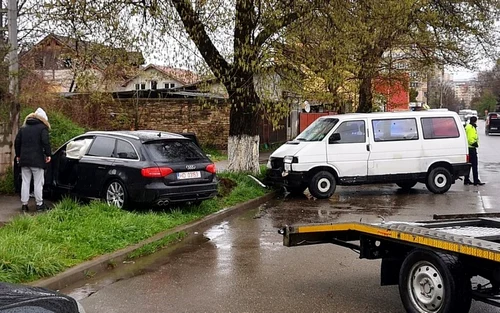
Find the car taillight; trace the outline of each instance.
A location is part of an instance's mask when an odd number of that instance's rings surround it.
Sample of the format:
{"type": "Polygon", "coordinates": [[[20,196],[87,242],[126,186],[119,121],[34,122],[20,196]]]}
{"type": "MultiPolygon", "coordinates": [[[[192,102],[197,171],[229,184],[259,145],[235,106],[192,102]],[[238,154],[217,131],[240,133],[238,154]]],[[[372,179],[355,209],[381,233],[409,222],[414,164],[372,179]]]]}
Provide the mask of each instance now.
{"type": "Polygon", "coordinates": [[[466,156],[466,163],[470,163],[470,157],[468,153],[466,156]]]}
{"type": "Polygon", "coordinates": [[[497,119],[498,117],[498,115],[496,114],[491,114],[490,117],[492,119],[497,119]]]}
{"type": "Polygon", "coordinates": [[[211,172],[209,173],[215,174],[216,172],[216,168],[215,164],[210,164],[206,166],[206,171],[211,172]]]}
{"type": "Polygon", "coordinates": [[[173,173],[173,169],[166,167],[152,167],[148,168],[145,168],[141,169],[141,173],[143,177],[152,178],[159,178],[168,176],[169,174],[173,173]]]}

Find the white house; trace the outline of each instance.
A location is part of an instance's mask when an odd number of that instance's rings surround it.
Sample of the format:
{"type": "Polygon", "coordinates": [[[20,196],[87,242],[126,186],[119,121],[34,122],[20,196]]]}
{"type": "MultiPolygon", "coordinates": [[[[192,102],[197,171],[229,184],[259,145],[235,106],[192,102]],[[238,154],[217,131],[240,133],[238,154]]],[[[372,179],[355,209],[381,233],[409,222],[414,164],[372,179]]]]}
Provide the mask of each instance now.
{"type": "Polygon", "coordinates": [[[188,70],[157,65],[150,64],[139,70],[136,75],[115,88],[115,91],[149,90],[178,88],[199,82],[201,78],[196,74],[188,70]]]}

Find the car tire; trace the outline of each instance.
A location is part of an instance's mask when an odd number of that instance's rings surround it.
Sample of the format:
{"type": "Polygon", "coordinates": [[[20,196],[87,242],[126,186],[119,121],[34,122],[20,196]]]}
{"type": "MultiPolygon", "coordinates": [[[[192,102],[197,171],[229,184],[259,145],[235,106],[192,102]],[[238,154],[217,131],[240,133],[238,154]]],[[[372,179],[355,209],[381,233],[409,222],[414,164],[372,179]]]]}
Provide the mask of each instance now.
{"type": "Polygon", "coordinates": [[[423,249],[415,249],[407,255],[401,266],[399,276],[399,288],[401,300],[407,312],[412,313],[464,313],[469,312],[471,304],[471,280],[465,273],[463,267],[456,256],[423,249]]]}
{"type": "Polygon", "coordinates": [[[320,171],[313,176],[310,182],[309,186],[309,190],[312,196],[319,199],[327,199],[331,197],[335,191],[336,187],[336,180],[334,176],[330,172],[326,171],[320,171]]]}
{"type": "Polygon", "coordinates": [[[119,180],[112,180],[107,184],[103,194],[103,200],[109,205],[113,205],[121,209],[127,208],[128,202],[128,193],[124,184],[119,180]]]}
{"type": "Polygon", "coordinates": [[[407,181],[409,182],[404,182],[396,183],[397,186],[404,190],[409,190],[413,188],[417,183],[417,181],[407,181]]]}
{"type": "Polygon", "coordinates": [[[441,167],[437,167],[432,169],[427,177],[427,181],[426,186],[428,190],[436,194],[441,194],[447,192],[451,188],[452,182],[452,176],[448,169],[441,167]]]}

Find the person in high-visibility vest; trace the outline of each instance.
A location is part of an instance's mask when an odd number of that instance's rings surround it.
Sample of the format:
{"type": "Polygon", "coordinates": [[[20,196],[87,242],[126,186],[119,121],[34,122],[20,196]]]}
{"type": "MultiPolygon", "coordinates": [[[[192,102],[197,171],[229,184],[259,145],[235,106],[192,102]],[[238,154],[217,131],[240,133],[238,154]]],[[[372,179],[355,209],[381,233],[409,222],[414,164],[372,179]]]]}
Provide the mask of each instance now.
{"type": "Polygon", "coordinates": [[[478,175],[478,159],[477,155],[478,141],[479,139],[477,131],[477,116],[473,116],[469,118],[469,123],[465,126],[466,136],[467,137],[470,162],[472,166],[473,180],[474,181],[470,181],[469,175],[465,175],[464,184],[469,185],[473,184],[475,186],[480,186],[486,184],[480,181],[478,175]]]}

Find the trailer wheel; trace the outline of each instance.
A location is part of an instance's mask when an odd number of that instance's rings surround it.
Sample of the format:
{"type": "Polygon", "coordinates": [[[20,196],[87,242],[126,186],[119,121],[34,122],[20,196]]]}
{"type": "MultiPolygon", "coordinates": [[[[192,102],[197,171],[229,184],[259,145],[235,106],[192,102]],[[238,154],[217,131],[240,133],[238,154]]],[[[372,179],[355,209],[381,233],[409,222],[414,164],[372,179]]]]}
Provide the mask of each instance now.
{"type": "Polygon", "coordinates": [[[437,167],[432,169],[429,174],[427,180],[426,186],[428,190],[436,194],[441,194],[446,192],[450,189],[452,182],[452,176],[448,169],[441,167],[437,167]]]}
{"type": "Polygon", "coordinates": [[[334,176],[330,172],[326,171],[320,171],[313,176],[310,182],[309,186],[309,190],[312,195],[316,198],[321,199],[327,199],[331,197],[335,191],[336,187],[336,181],[334,176]]]}
{"type": "Polygon", "coordinates": [[[399,277],[399,289],[401,299],[405,308],[407,313],[465,313],[469,312],[471,301],[471,282],[469,277],[465,273],[457,257],[448,254],[438,253],[432,251],[420,249],[415,249],[406,257],[401,267],[399,277]]]}

